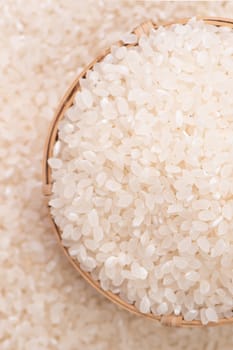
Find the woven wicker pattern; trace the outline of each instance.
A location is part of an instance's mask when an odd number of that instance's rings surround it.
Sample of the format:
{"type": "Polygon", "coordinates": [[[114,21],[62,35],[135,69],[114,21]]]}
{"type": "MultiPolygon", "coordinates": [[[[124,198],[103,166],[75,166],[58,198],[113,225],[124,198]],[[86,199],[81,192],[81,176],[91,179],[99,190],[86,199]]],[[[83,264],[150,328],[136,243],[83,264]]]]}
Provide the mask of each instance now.
{"type": "MultiPolygon", "coordinates": [[[[57,110],[50,126],[44,150],[43,167],[43,192],[49,208],[49,201],[52,189],[51,169],[48,164],[48,160],[52,155],[53,148],[58,136],[58,123],[63,117],[66,111],[73,103],[74,98],[76,94],[80,89],[79,80],[85,76],[87,71],[91,69],[95,64],[103,59],[111,50],[107,49],[85,68],[73,83],[63,98],[58,109],[57,110]]],[[[149,314],[143,314],[132,305],[129,304],[122,300],[119,296],[107,291],[102,290],[98,282],[93,280],[91,276],[88,272],[84,272],[80,267],[78,261],[73,259],[69,254],[67,249],[61,244],[61,234],[52,217],[49,210],[50,217],[52,221],[54,231],[67,258],[77,271],[81,274],[83,278],[99,292],[116,304],[133,313],[151,319],[160,321],[164,325],[174,327],[200,327],[204,325],[199,321],[186,321],[180,316],[171,315],[161,316],[157,316],[151,313],[149,314]]],[[[221,18],[210,18],[201,18],[205,23],[220,26],[227,26],[233,28],[233,20],[221,18]]],[[[143,34],[147,34],[151,28],[157,28],[158,25],[151,21],[147,21],[134,29],[133,33],[134,33],[139,37],[143,34]]],[[[221,319],[216,323],[209,323],[208,326],[213,326],[233,323],[233,318],[228,319],[221,319]]],[[[175,23],[184,24],[190,19],[184,19],[174,22],[162,24],[166,27],[175,23]]],[[[122,46],[123,44],[120,40],[117,45],[122,46]]]]}

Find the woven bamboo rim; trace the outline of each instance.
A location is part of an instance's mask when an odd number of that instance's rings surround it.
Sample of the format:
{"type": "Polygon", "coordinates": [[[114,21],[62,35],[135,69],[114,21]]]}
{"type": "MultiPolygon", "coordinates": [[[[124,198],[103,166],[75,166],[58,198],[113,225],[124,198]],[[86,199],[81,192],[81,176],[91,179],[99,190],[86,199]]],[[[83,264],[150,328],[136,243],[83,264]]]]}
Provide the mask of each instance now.
{"type": "MultiPolygon", "coordinates": [[[[67,248],[64,247],[61,242],[61,234],[59,229],[55,223],[50,212],[49,200],[52,193],[52,185],[51,170],[48,164],[48,160],[52,155],[53,148],[55,143],[58,138],[58,123],[63,117],[66,111],[73,103],[74,97],[79,90],[80,89],[79,80],[85,76],[87,71],[93,68],[95,64],[103,59],[110,52],[110,48],[108,48],[86,67],[77,78],[70,87],[63,98],[59,106],[51,123],[45,145],[44,149],[43,164],[43,171],[42,175],[43,181],[43,193],[45,197],[49,211],[49,215],[52,222],[53,229],[56,236],[62,249],[69,261],[87,282],[99,292],[111,301],[134,314],[139,315],[152,320],[160,321],[160,323],[167,326],[184,327],[202,327],[203,325],[200,321],[196,320],[192,321],[186,321],[180,316],[173,315],[157,316],[151,313],[145,314],[141,313],[134,305],[129,304],[124,301],[117,295],[109,291],[104,291],[100,286],[99,281],[94,281],[90,274],[82,270],[77,260],[73,259],[69,254],[67,248]]],[[[225,26],[233,28],[233,19],[229,19],[213,17],[199,17],[198,19],[202,20],[206,23],[218,26],[225,26]]],[[[134,29],[133,33],[137,35],[138,39],[142,34],[148,34],[152,28],[157,29],[159,26],[151,21],[147,21],[134,29]]],[[[233,323],[233,317],[231,318],[222,318],[216,323],[211,322],[206,326],[213,326],[233,323]]],[[[159,25],[168,26],[174,24],[186,24],[190,18],[186,18],[167,23],[162,23],[159,25]]],[[[121,46],[133,46],[119,41],[116,45],[121,46]]]]}

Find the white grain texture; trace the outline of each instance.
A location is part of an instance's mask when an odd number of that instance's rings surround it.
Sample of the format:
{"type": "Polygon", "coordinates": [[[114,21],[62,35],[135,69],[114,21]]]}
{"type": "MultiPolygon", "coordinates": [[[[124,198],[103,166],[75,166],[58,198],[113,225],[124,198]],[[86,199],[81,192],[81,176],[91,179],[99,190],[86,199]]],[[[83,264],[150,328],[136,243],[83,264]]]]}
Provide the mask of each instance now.
{"type": "MultiPolygon", "coordinates": [[[[177,16],[210,15],[229,17],[233,12],[232,2],[157,2],[139,2],[133,7],[131,1],[102,2],[70,0],[66,2],[58,0],[44,1],[1,1],[0,42],[1,53],[0,62],[2,76],[1,85],[0,122],[1,128],[0,147],[1,157],[0,166],[1,182],[0,220],[1,224],[0,247],[1,274],[0,285],[1,296],[0,301],[1,324],[0,345],[1,350],[72,350],[77,349],[94,350],[107,350],[170,349],[185,350],[191,346],[193,350],[220,349],[226,350],[233,348],[232,327],[219,327],[212,329],[174,329],[161,327],[156,323],[136,317],[120,310],[96,293],[73,269],[64,258],[53,234],[41,193],[41,162],[44,143],[50,121],[64,92],[80,70],[106,47],[120,37],[120,33],[128,32],[143,20],[152,17],[156,22],[169,21],[177,16]],[[40,245],[28,245],[33,241],[40,245]]],[[[125,93],[118,83],[111,84],[111,91],[119,97],[125,93]]],[[[215,294],[224,299],[225,290],[218,288],[215,294]]],[[[69,117],[78,122],[79,115],[71,113],[69,117]]],[[[167,310],[166,305],[161,303],[163,315],[167,310]]],[[[54,157],[60,156],[59,147],[57,147],[54,157]]],[[[91,246],[93,242],[91,237],[85,237],[91,246]]],[[[93,115],[86,118],[90,121],[96,119],[93,115]]],[[[73,146],[78,141],[73,137],[73,146]]],[[[62,202],[55,202],[59,208],[62,202]]],[[[230,264],[228,259],[223,263],[230,264]]],[[[162,297],[157,293],[158,300],[162,297]]]]}

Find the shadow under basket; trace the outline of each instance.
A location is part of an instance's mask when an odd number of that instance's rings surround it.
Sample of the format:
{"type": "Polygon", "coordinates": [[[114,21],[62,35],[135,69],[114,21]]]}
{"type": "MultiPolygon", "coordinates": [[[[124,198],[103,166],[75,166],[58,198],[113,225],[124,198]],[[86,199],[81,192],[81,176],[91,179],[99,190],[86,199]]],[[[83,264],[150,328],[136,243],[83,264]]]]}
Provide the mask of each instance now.
{"type": "MultiPolygon", "coordinates": [[[[61,232],[55,223],[50,211],[49,201],[52,193],[52,182],[51,169],[48,164],[48,159],[52,156],[54,145],[58,138],[58,123],[64,116],[67,109],[72,106],[75,96],[80,89],[80,79],[85,77],[87,71],[91,70],[96,63],[101,61],[110,51],[110,47],[101,54],[92,62],[86,67],[73,83],[64,96],[59,106],[51,123],[44,149],[43,166],[43,193],[45,197],[54,231],[58,239],[60,245],[69,261],[88,283],[112,302],[136,315],[142,316],[149,319],[160,321],[160,323],[167,326],[184,327],[200,327],[204,325],[199,320],[189,321],[184,320],[182,316],[170,315],[158,316],[151,313],[143,314],[133,305],[129,304],[121,299],[119,296],[109,291],[104,291],[101,287],[98,281],[93,280],[93,279],[89,273],[82,270],[77,260],[73,259],[69,254],[68,250],[62,245],[61,232]]],[[[219,26],[227,26],[233,28],[233,20],[221,18],[205,17],[207,18],[198,18],[208,24],[219,26]]],[[[155,29],[159,26],[151,21],[148,21],[135,28],[133,32],[138,38],[144,34],[148,34],[151,28],[155,29]]],[[[213,326],[233,323],[233,318],[223,318],[215,323],[208,323],[208,326],[213,326]]],[[[173,24],[186,24],[189,20],[189,18],[173,21],[172,22],[158,25],[169,26],[173,24]]],[[[124,44],[121,40],[115,45],[122,46],[133,46],[138,44],[124,44]]]]}

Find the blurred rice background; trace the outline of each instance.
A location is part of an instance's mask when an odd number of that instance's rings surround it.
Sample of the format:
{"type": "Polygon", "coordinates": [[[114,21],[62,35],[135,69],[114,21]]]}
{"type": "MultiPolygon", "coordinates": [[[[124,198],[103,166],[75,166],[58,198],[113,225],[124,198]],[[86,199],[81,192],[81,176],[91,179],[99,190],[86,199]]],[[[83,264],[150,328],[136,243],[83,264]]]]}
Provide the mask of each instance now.
{"type": "Polygon", "coordinates": [[[1,73],[0,96],[0,258],[0,350],[7,350],[110,350],[155,350],[183,349],[196,350],[232,350],[233,346],[232,326],[204,329],[172,329],[161,327],[156,323],[133,316],[115,306],[94,291],[75,271],[68,263],[59,248],[51,228],[41,192],[41,163],[43,148],[49,122],[62,95],[80,70],[104,48],[119,38],[122,33],[129,31],[144,20],[149,18],[156,22],[191,16],[212,16],[233,17],[233,1],[193,1],[142,1],[44,0],[0,0],[0,69],[1,73]]]}

